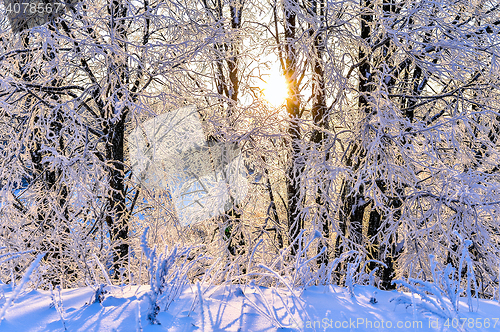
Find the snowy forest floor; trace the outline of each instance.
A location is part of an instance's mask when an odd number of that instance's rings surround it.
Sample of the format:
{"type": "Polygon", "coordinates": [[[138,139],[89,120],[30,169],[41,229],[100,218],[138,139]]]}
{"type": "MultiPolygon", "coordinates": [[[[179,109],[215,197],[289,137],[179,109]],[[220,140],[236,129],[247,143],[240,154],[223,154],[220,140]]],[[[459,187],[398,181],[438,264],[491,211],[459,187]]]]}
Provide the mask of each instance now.
{"type": "MultiPolygon", "coordinates": [[[[62,290],[58,305],[53,306],[50,291],[23,291],[9,309],[0,325],[0,332],[54,331],[117,331],[214,331],[390,331],[500,331],[500,305],[495,301],[481,300],[473,302],[474,312],[469,312],[466,298],[461,299],[458,315],[448,320],[428,311],[419,311],[420,296],[391,291],[382,291],[370,286],[355,286],[351,295],[347,288],[332,286],[319,286],[309,287],[303,291],[297,290],[292,294],[284,289],[256,287],[251,285],[207,287],[191,285],[184,289],[180,297],[175,300],[166,311],[162,310],[157,317],[161,325],[150,325],[147,319],[149,301],[148,294],[149,286],[107,286],[103,301],[88,305],[95,293],[90,287],[62,290]],[[394,299],[402,295],[414,303],[416,307],[406,304],[397,305],[394,299]],[[198,299],[200,291],[202,299],[198,299]]],[[[13,294],[7,285],[3,285],[4,296],[0,300],[0,309],[13,294]]]]}

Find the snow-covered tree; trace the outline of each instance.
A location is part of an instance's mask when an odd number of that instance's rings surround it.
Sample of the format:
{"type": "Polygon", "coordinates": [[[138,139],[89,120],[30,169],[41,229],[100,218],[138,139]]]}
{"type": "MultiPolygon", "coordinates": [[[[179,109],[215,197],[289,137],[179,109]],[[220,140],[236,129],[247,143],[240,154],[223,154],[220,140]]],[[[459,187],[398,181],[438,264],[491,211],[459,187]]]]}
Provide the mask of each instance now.
{"type": "Polygon", "coordinates": [[[210,265],[204,260],[191,265],[198,272],[186,273],[191,279],[218,282],[249,280],[259,273],[267,274],[258,281],[269,284],[275,282],[268,274],[274,268],[297,284],[364,280],[363,273],[377,276],[381,288],[392,288],[392,279],[409,275],[432,278],[429,254],[434,254],[433,264],[460,266],[460,257],[471,257],[481,296],[491,297],[498,282],[499,238],[499,147],[498,76],[499,6],[485,1],[328,1],[324,0],[268,2],[240,0],[167,2],[112,0],[74,3],[59,17],[41,25],[12,30],[6,19],[0,25],[1,222],[0,247],[20,256],[2,265],[2,278],[21,273],[35,253],[45,252],[41,272],[63,286],[91,282],[104,270],[118,280],[125,270],[130,281],[140,271],[138,234],[149,225],[148,240],[155,243],[193,245],[218,264],[210,265]],[[223,214],[192,226],[181,225],[169,190],[148,187],[134,171],[128,156],[127,134],[153,117],[189,105],[196,106],[208,144],[230,144],[242,150],[248,170],[249,194],[241,203],[233,201],[223,214]],[[273,61],[277,63],[285,79],[288,97],[282,107],[265,102],[259,85],[273,61]]]}
{"type": "Polygon", "coordinates": [[[1,87],[3,135],[4,139],[2,174],[2,215],[5,234],[4,239],[13,238],[12,245],[47,252],[46,261],[62,269],[73,269],[79,264],[79,269],[90,275],[89,268],[85,266],[90,251],[97,250],[107,263],[110,259],[113,276],[118,277],[120,268],[127,264],[131,230],[129,224],[141,190],[130,180],[131,172],[126,159],[126,132],[145,118],[185,102],[186,90],[182,89],[182,75],[176,75],[176,71],[188,72],[181,67],[191,62],[207,42],[201,36],[214,36],[218,31],[179,13],[190,11],[189,4],[154,2],[133,2],[119,1],[87,2],[83,1],[68,9],[65,15],[46,24],[13,34],[10,25],[2,25],[1,87]],[[198,35],[201,39],[193,39],[191,35],[198,35]]]}

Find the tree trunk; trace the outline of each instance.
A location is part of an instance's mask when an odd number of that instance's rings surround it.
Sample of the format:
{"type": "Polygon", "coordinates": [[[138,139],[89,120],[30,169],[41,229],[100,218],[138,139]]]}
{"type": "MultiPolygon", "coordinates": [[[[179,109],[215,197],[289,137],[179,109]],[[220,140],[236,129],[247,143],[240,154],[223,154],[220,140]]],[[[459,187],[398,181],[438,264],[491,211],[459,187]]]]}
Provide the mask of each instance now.
{"type": "MultiPolygon", "coordinates": [[[[315,14],[320,24],[316,29],[310,26],[310,36],[314,38],[313,47],[314,58],[312,60],[313,80],[313,103],[311,111],[314,125],[322,129],[328,129],[329,118],[327,112],[325,90],[324,63],[323,54],[325,48],[324,43],[325,42],[323,32],[319,30],[325,27],[325,0],[313,0],[311,3],[311,8],[310,12],[315,14]]],[[[327,201],[325,199],[324,195],[328,195],[328,189],[330,182],[326,171],[322,171],[319,175],[319,182],[315,200],[319,211],[319,227],[322,234],[325,239],[330,238],[330,229],[331,225],[329,217],[330,212],[327,201]]],[[[326,165],[329,159],[328,151],[325,150],[325,142],[326,136],[324,132],[315,128],[311,140],[315,146],[314,148],[319,150],[323,155],[323,164],[326,165]]],[[[328,246],[325,240],[321,240],[318,247],[318,254],[325,248],[325,252],[318,257],[317,262],[319,265],[323,264],[327,265],[329,260],[328,257],[328,246]]]]}
{"type": "Polygon", "coordinates": [[[108,79],[108,85],[106,93],[107,101],[107,106],[103,115],[106,120],[104,131],[106,139],[106,158],[109,163],[108,172],[109,180],[108,206],[106,220],[110,233],[110,237],[113,244],[113,278],[118,279],[120,275],[120,270],[127,261],[129,251],[128,236],[128,226],[126,204],[124,156],[124,145],[125,123],[128,112],[127,107],[119,108],[119,102],[123,102],[128,97],[124,92],[127,88],[128,79],[127,74],[127,63],[119,56],[118,52],[127,54],[126,42],[127,36],[124,18],[127,14],[127,9],[122,2],[115,0],[110,3],[109,8],[111,18],[110,29],[117,39],[114,44],[117,50],[111,54],[111,61],[108,79]]]}
{"type": "Polygon", "coordinates": [[[299,91],[299,86],[297,76],[297,58],[296,50],[294,45],[296,36],[296,14],[294,10],[298,5],[297,0],[285,0],[285,76],[288,86],[288,97],[286,101],[286,109],[290,117],[290,123],[288,131],[291,143],[290,159],[287,171],[288,231],[289,239],[291,246],[291,255],[294,256],[298,254],[300,244],[299,239],[300,232],[304,227],[304,220],[301,214],[301,210],[304,197],[301,191],[301,182],[300,177],[304,170],[304,162],[300,146],[301,136],[301,131],[299,123],[300,110],[299,91]]]}

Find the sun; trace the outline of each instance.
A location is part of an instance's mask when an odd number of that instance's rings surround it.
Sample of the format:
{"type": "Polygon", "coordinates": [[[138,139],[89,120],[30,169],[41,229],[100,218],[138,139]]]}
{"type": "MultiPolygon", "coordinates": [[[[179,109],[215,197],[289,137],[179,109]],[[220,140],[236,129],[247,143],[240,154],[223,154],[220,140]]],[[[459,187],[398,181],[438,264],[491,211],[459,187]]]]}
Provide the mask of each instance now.
{"type": "Polygon", "coordinates": [[[286,79],[278,71],[274,71],[269,74],[263,76],[264,83],[261,88],[264,98],[268,103],[274,107],[278,107],[282,106],[285,102],[288,95],[288,89],[286,79]]]}

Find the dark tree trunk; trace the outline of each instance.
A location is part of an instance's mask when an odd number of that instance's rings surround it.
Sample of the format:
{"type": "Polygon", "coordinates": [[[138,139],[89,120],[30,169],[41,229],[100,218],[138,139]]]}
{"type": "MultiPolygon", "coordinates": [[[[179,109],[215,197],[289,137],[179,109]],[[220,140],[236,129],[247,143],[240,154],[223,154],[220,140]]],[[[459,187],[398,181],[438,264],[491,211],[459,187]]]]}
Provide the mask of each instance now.
{"type": "MultiPolygon", "coordinates": [[[[128,232],[128,222],[126,204],[124,156],[124,144],[125,124],[128,112],[127,108],[118,109],[118,103],[128,97],[122,92],[127,89],[128,79],[128,69],[125,60],[118,57],[116,53],[112,53],[106,95],[108,105],[102,115],[106,120],[104,131],[106,139],[106,158],[109,164],[108,171],[109,190],[108,197],[108,207],[106,217],[106,222],[110,231],[110,237],[113,244],[113,278],[118,279],[120,275],[120,270],[126,262],[129,253],[128,232]]],[[[121,49],[120,51],[126,53],[126,28],[124,19],[127,14],[127,9],[124,4],[116,0],[110,3],[109,9],[111,17],[110,28],[116,35],[118,40],[114,46],[121,49]]]]}
{"type": "MultiPolygon", "coordinates": [[[[312,0],[310,13],[314,13],[319,22],[322,22],[317,29],[310,28],[310,36],[314,38],[313,48],[314,58],[312,59],[313,81],[313,104],[311,110],[314,124],[321,129],[328,129],[328,124],[329,120],[327,112],[325,91],[324,62],[323,58],[324,46],[324,36],[320,29],[324,28],[325,22],[325,0],[312,0]]],[[[328,195],[328,188],[330,184],[326,171],[322,171],[319,175],[321,183],[319,182],[315,200],[319,211],[319,227],[322,234],[325,239],[330,238],[330,230],[329,207],[324,195],[328,195]]],[[[316,129],[313,133],[311,140],[317,149],[323,153],[323,164],[328,163],[328,153],[325,149],[325,142],[326,136],[324,131],[316,129]]],[[[325,248],[325,252],[318,257],[317,262],[319,265],[323,264],[327,265],[329,261],[328,256],[328,246],[325,240],[321,240],[318,247],[318,254],[325,248]]]]}
{"type": "Polygon", "coordinates": [[[296,50],[294,45],[296,36],[296,14],[294,10],[298,5],[297,0],[286,0],[285,5],[285,77],[288,84],[289,95],[286,101],[286,109],[290,117],[290,123],[288,131],[291,143],[291,148],[287,172],[288,230],[288,234],[291,247],[291,255],[294,256],[298,254],[300,244],[299,236],[301,231],[304,227],[304,220],[301,214],[302,203],[304,198],[301,192],[301,182],[300,177],[304,170],[304,162],[300,146],[301,136],[301,131],[299,123],[300,112],[299,87],[297,76],[297,58],[296,50]]]}

